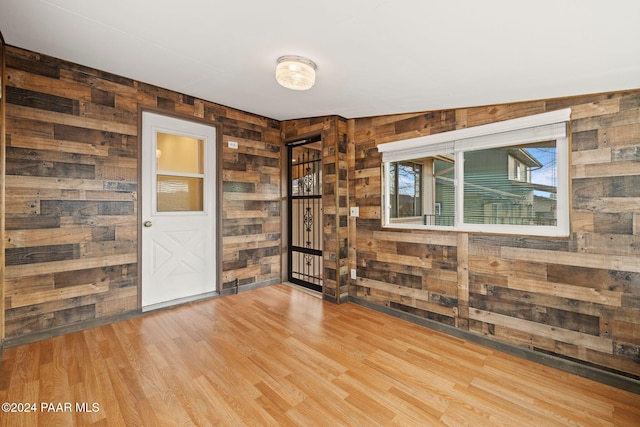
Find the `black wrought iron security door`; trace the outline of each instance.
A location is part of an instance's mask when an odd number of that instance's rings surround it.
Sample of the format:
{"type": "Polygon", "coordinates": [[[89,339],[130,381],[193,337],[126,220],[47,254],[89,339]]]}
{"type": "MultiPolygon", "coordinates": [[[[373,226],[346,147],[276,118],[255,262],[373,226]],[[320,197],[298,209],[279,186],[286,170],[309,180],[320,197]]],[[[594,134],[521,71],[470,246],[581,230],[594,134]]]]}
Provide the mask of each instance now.
{"type": "Polygon", "coordinates": [[[322,237],[322,174],[321,170],[322,150],[320,137],[291,143],[288,148],[289,158],[289,210],[289,261],[288,265],[289,271],[288,278],[290,282],[318,291],[322,291],[323,278],[322,237]]]}

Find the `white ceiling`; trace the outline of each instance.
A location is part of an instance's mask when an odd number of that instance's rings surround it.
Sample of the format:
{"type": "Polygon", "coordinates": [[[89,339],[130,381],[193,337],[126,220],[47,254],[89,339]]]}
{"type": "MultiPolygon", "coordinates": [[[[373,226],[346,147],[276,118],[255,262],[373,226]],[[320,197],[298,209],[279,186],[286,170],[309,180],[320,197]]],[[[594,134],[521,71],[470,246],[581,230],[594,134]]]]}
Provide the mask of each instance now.
{"type": "Polygon", "coordinates": [[[640,0],[540,0],[527,2],[510,0],[163,0],[0,0],[0,29],[7,44],[39,52],[279,120],[336,114],[348,118],[492,104],[640,88],[640,0]],[[277,85],[274,76],[277,57],[294,54],[308,57],[318,65],[316,86],[307,91],[290,91],[277,85]]]}

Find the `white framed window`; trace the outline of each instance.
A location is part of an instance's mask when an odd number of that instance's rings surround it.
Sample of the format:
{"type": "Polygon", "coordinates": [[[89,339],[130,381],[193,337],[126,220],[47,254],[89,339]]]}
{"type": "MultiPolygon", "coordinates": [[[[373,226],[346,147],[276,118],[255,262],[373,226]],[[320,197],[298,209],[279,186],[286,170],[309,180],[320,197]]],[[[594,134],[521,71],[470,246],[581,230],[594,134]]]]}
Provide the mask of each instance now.
{"type": "Polygon", "coordinates": [[[571,110],[565,109],[537,115],[379,145],[383,160],[383,227],[446,230],[546,236],[568,236],[570,231],[569,162],[569,134],[567,128],[571,110]]]}

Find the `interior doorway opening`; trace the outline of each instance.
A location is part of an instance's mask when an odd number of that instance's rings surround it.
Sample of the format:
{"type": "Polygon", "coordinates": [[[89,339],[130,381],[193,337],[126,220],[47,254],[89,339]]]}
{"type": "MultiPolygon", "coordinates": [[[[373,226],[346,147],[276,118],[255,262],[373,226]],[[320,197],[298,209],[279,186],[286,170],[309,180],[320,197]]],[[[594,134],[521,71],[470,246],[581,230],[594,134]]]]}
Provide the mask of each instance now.
{"type": "Polygon", "coordinates": [[[323,278],[322,189],[322,145],[321,136],[292,142],[288,144],[288,239],[288,281],[315,291],[322,292],[323,278]]]}

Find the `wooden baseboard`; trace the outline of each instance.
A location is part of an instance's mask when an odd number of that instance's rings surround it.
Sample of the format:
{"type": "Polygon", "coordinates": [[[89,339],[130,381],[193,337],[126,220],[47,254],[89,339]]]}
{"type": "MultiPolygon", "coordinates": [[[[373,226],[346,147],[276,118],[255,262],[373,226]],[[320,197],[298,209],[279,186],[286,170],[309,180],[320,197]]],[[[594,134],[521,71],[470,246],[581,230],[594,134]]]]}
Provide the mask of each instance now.
{"type": "Polygon", "coordinates": [[[395,309],[378,305],[356,297],[350,296],[348,301],[402,319],[453,336],[531,361],[621,389],[638,394],[640,394],[640,381],[626,376],[556,356],[507,343],[482,335],[480,335],[395,309]]]}
{"type": "Polygon", "coordinates": [[[334,304],[338,304],[337,298],[323,293],[322,295],[322,299],[326,301],[330,302],[334,304]]]}

